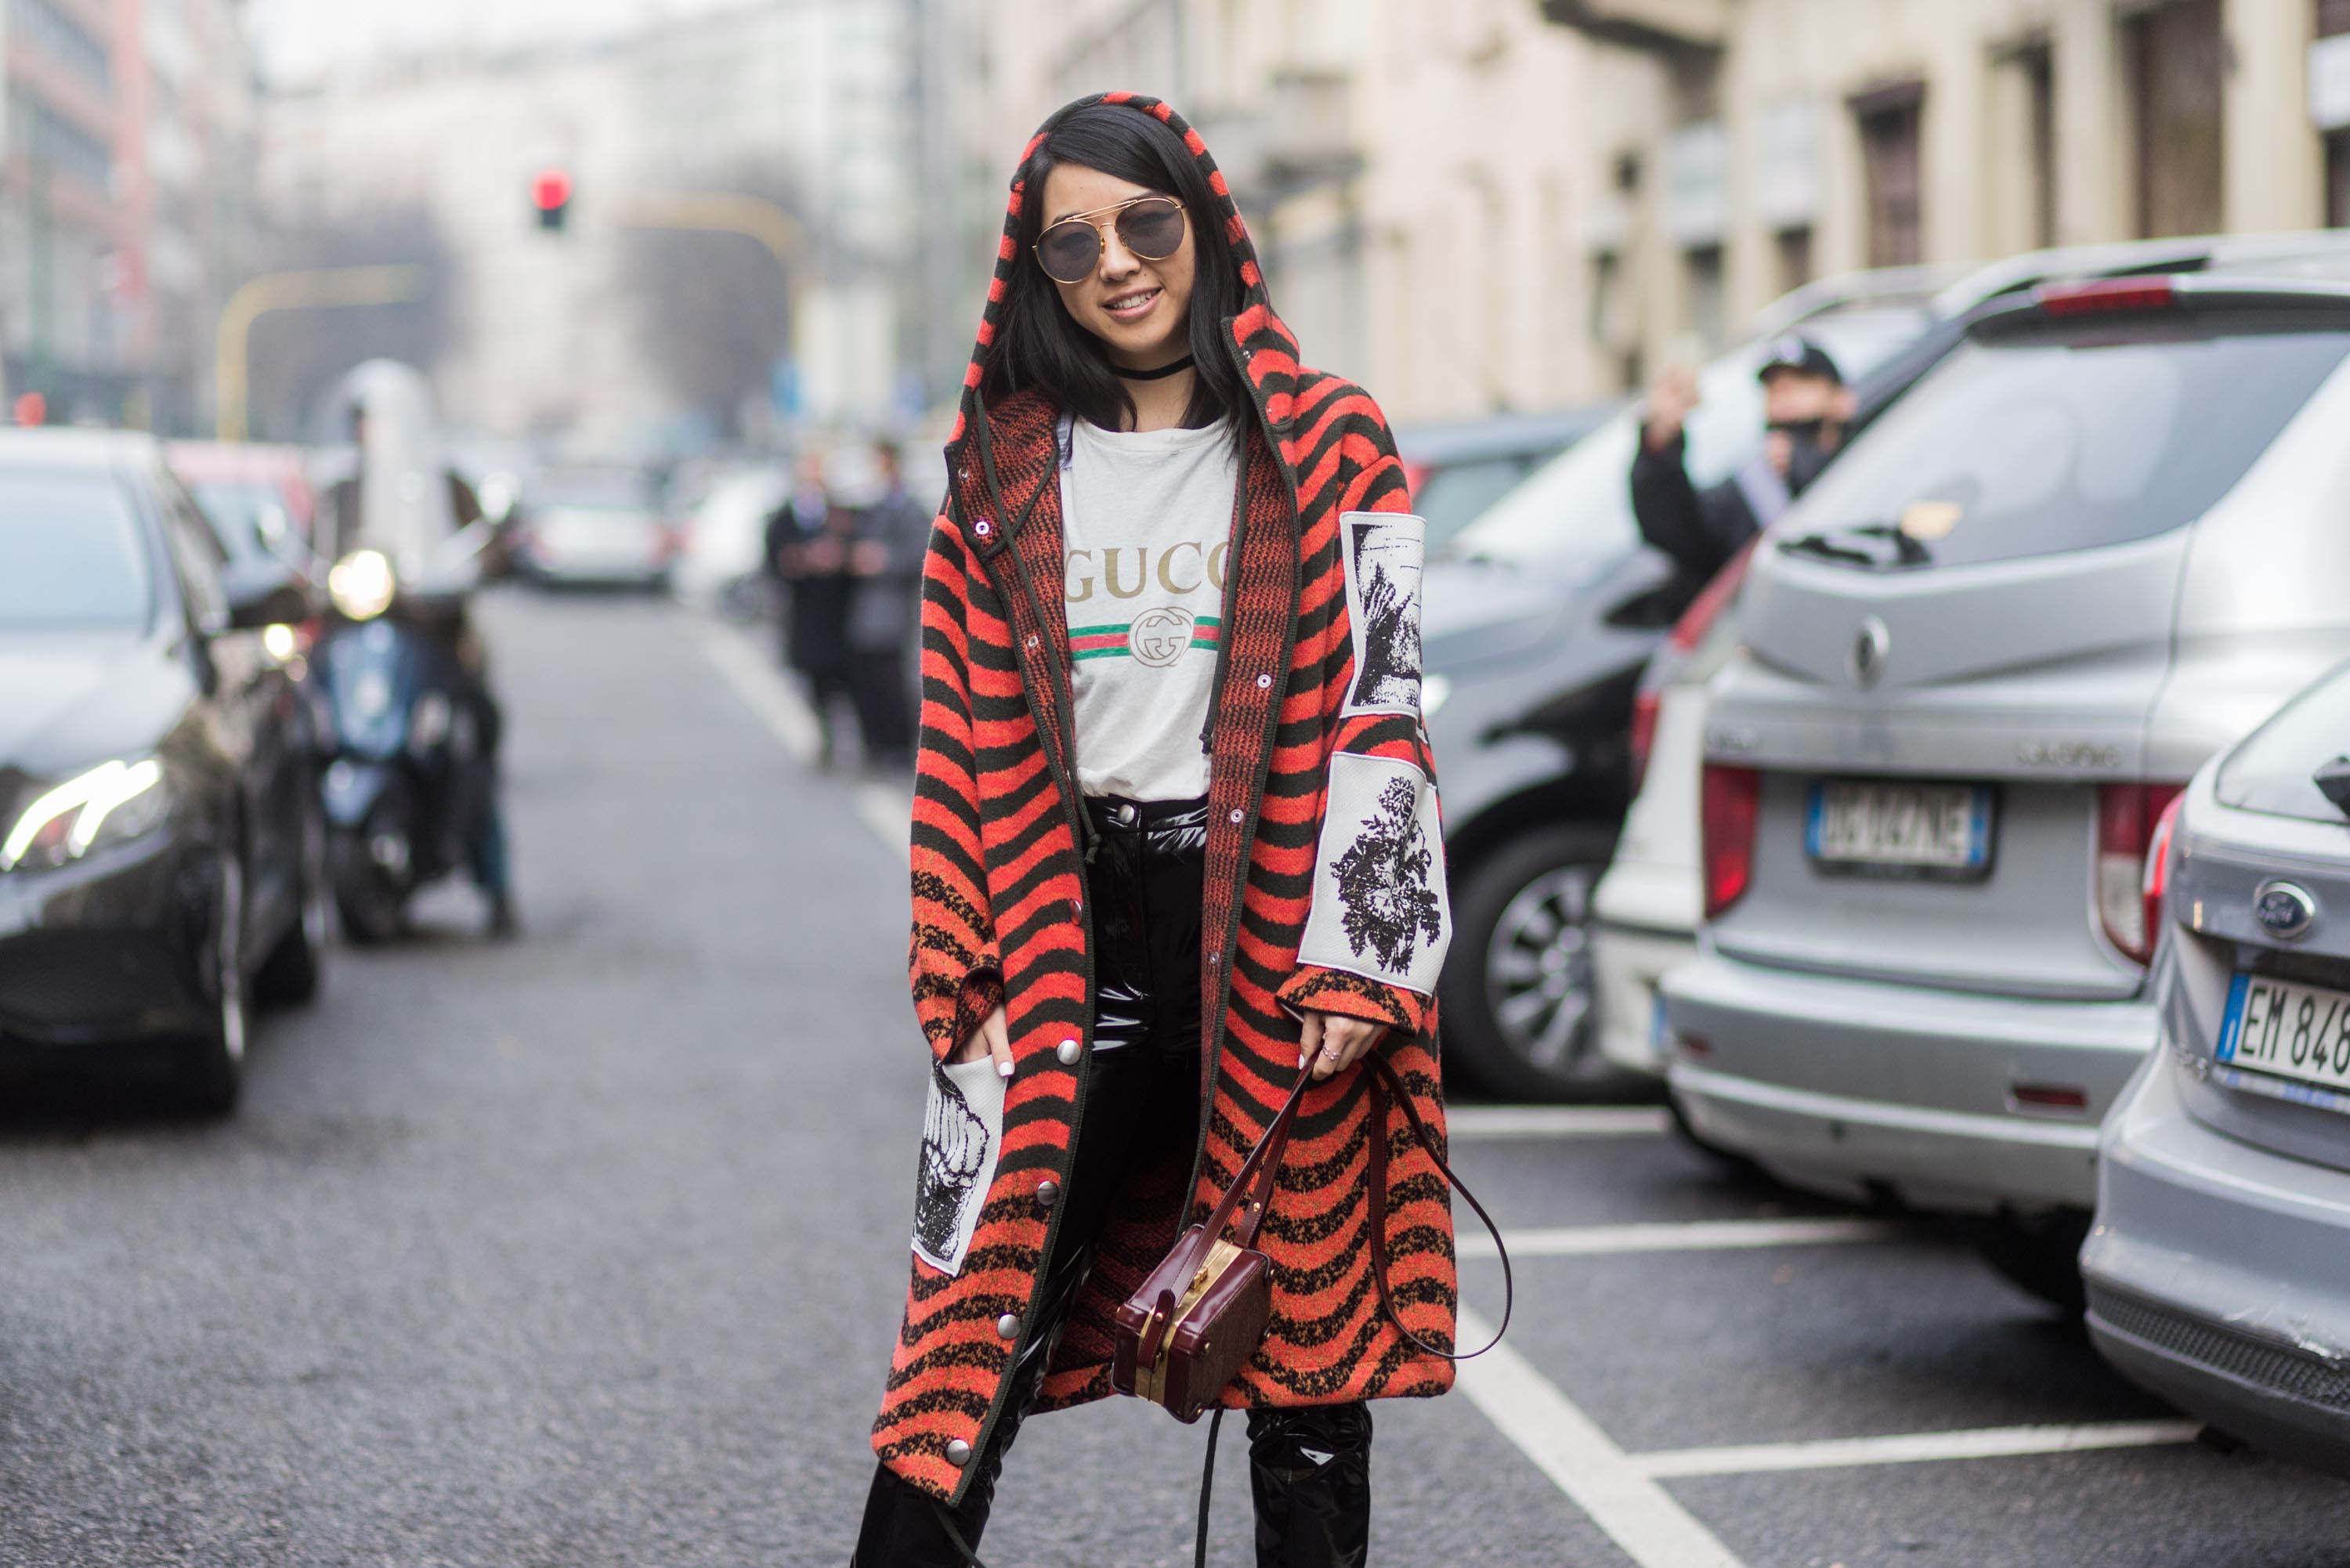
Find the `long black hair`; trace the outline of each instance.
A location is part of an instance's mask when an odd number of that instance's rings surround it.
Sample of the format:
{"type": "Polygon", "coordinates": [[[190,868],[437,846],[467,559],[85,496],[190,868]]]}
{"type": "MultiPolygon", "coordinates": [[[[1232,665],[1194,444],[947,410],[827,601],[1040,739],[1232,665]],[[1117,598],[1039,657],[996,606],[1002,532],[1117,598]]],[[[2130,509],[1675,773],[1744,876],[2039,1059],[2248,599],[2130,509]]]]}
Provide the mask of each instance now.
{"type": "Polygon", "coordinates": [[[1229,349],[1223,323],[1242,308],[1244,297],[1238,258],[1223,229],[1221,203],[1183,140],[1163,121],[1129,107],[1095,101],[1056,114],[1021,171],[1025,192],[1003,317],[980,383],[983,400],[1034,388],[1063,409],[1106,429],[1123,429],[1135,416],[1131,396],[1105,357],[1101,341],[1070,317],[1053,282],[1035,263],[1032,249],[1042,231],[1045,176],[1061,163],[1085,167],[1174,198],[1183,204],[1195,256],[1187,327],[1195,379],[1183,425],[1197,429],[1232,419],[1237,438],[1245,439],[1250,396],[1229,349]]]}

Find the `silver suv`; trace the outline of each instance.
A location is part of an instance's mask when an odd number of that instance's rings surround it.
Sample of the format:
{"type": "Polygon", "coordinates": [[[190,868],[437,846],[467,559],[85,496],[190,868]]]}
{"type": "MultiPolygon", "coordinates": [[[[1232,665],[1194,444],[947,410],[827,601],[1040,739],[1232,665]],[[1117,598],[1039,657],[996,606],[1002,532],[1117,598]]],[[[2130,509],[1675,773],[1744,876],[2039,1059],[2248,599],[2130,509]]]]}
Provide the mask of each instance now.
{"type": "Polygon", "coordinates": [[[1811,1190],[1975,1214],[1992,1258],[2029,1289],[2077,1303],[2075,1252],[2093,1201],[2098,1122],[2155,1037],[2145,971],[2158,927],[2141,888],[2145,854],[2160,814],[2197,767],[2350,648],[2350,289],[2337,285],[2153,276],[2044,287],[1978,312],[1963,343],[1875,424],[1762,541],[1742,600],[1745,649],[1712,686],[1701,800],[1707,926],[1700,957],[1666,981],[1671,1090],[1698,1135],[1811,1190]]]}

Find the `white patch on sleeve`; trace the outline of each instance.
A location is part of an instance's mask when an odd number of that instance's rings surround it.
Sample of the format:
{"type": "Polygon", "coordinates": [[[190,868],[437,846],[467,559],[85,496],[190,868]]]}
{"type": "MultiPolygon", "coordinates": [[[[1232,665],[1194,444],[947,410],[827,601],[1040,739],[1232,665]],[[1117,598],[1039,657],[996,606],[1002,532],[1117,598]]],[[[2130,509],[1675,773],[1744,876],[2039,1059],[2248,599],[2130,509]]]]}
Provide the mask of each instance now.
{"type": "Polygon", "coordinates": [[[968,1063],[933,1065],[920,1152],[912,1245],[915,1256],[951,1276],[960,1272],[994,1175],[1000,1153],[1005,1085],[990,1055],[968,1063]]]}
{"type": "Polygon", "coordinates": [[[1420,699],[1420,607],[1425,526],[1423,519],[1409,514],[1347,512],[1339,520],[1355,674],[1341,712],[1419,712],[1420,699]]]}
{"type": "Polygon", "coordinates": [[[1299,954],[1299,962],[1349,972],[1431,995],[1452,933],[1435,789],[1425,774],[1409,761],[1341,753],[1332,756],[1311,907],[1299,954]]]}

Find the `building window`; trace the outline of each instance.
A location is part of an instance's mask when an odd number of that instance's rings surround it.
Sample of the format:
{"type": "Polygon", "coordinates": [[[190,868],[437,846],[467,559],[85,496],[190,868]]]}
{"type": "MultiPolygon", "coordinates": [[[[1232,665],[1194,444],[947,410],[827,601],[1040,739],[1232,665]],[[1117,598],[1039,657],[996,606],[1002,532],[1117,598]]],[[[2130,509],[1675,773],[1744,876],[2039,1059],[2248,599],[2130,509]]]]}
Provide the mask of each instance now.
{"type": "Polygon", "coordinates": [[[1860,138],[1868,215],[1868,260],[1871,266],[1913,265],[1923,259],[1922,227],[1921,141],[1923,83],[1912,81],[1856,96],[1851,104],[1860,138]]]}
{"type": "MultiPolygon", "coordinates": [[[[2325,223],[2331,227],[2350,226],[2350,126],[2334,125],[2327,130],[2324,138],[2325,223]]],[[[2350,0],[2315,0],[2315,36],[2326,40],[2350,33],[2350,0]]]]}
{"type": "Polygon", "coordinates": [[[1781,229],[1773,234],[1773,245],[1778,275],[1778,292],[1783,294],[1803,286],[1814,278],[1814,231],[1809,225],[1781,229]]]}
{"type": "Polygon", "coordinates": [[[2025,145],[2032,245],[2041,248],[2055,244],[2055,100],[2052,51],[2043,43],[2022,50],[2015,62],[2024,88],[2026,120],[2025,145]]]}
{"type": "Polygon", "coordinates": [[[106,89],[111,83],[110,57],[106,45],[99,36],[50,0],[9,0],[7,19],[37,49],[81,75],[88,83],[106,89]]]}
{"type": "Polygon", "coordinates": [[[1721,245],[1714,244],[1691,248],[1684,253],[1687,310],[1690,327],[1711,351],[1722,346],[1725,327],[1725,305],[1723,255],[1721,245]]]}
{"type": "Polygon", "coordinates": [[[2137,230],[2142,237],[2216,233],[2222,222],[2222,87],[2226,56],[2221,0],[2175,0],[2125,21],[2124,57],[2132,91],[2138,163],[2137,182],[2137,230]]]}

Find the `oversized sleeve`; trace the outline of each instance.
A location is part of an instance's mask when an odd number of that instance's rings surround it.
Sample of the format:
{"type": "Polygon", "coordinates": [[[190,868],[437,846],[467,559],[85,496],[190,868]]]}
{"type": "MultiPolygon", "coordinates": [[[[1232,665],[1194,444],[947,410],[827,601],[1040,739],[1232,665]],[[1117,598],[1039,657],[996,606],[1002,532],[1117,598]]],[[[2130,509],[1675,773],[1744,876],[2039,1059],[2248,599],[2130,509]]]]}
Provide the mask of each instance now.
{"type": "Polygon", "coordinates": [[[1425,528],[1413,514],[1399,460],[1377,406],[1358,393],[1364,411],[1347,444],[1354,459],[1341,489],[1333,624],[1326,634],[1322,685],[1326,754],[1312,893],[1295,971],[1276,994],[1288,1008],[1357,1017],[1412,1036],[1427,1033],[1435,1024],[1434,991],[1452,930],[1434,766],[1421,713],[1420,603],[1425,528]]]}
{"type": "Polygon", "coordinates": [[[970,592],[973,566],[957,530],[942,516],[932,524],[923,566],[920,639],[921,712],[910,837],[911,886],[910,985],[917,1018],[934,1054],[942,1058],[971,1033],[1003,999],[1002,964],[988,896],[982,834],[977,757],[970,677],[970,592]]]}

